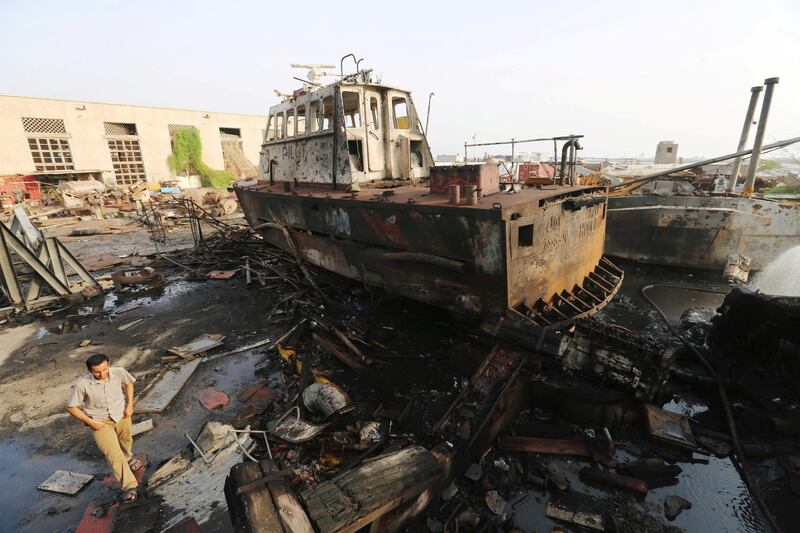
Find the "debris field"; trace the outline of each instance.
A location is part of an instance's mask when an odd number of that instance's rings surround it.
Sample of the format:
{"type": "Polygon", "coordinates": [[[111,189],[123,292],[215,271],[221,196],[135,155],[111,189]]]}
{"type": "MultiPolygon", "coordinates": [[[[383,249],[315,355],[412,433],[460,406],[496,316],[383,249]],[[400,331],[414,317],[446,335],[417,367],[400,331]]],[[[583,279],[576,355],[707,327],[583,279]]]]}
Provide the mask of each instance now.
{"type": "Polygon", "coordinates": [[[237,218],[216,215],[187,202],[173,207],[177,248],[170,228],[159,222],[130,230],[131,240],[156,253],[122,254],[112,241],[104,251],[100,235],[86,234],[81,248],[63,240],[102,288],[78,303],[52,302],[32,312],[6,314],[0,341],[10,348],[0,367],[5,407],[0,412],[2,449],[21,464],[40,461],[42,470],[3,466],[4,477],[21,479],[28,504],[9,494],[0,498],[4,525],[16,530],[161,531],[370,531],[766,531],[775,526],[791,531],[793,501],[800,496],[800,447],[797,443],[797,338],[791,325],[800,310],[798,299],[769,297],[724,285],[711,276],[623,264],[627,276],[620,294],[601,312],[561,332],[534,337],[510,326],[450,312],[374,289],[311,266],[262,240],[237,218]],[[113,480],[82,429],[62,415],[71,383],[81,374],[84,357],[100,350],[136,375],[135,450],[145,462],[143,497],[134,504],[120,504],[113,480]]]}

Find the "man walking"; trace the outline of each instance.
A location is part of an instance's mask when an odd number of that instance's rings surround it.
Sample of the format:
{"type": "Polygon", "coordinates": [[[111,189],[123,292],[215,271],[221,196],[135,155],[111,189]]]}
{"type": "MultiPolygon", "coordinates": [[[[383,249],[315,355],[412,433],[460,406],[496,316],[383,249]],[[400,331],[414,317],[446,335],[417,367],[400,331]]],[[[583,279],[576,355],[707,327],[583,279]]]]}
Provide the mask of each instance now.
{"type": "Polygon", "coordinates": [[[95,354],[86,359],[86,365],[90,373],[76,381],[73,387],[73,393],[68,405],[68,411],[72,416],[92,429],[94,440],[110,465],[117,480],[121,483],[125,501],[136,501],[138,483],[133,472],[142,467],[142,463],[132,456],[132,448],[131,419],[133,412],[134,377],[121,367],[110,367],[109,357],[103,354],[95,354]]]}

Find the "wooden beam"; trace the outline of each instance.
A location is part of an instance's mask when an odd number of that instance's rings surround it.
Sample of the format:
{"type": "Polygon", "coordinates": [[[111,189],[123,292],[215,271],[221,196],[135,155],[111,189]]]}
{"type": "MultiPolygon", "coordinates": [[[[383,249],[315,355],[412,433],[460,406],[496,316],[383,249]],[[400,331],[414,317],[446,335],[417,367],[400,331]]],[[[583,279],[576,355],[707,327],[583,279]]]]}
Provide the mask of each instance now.
{"type": "Polygon", "coordinates": [[[273,462],[268,460],[264,460],[259,462],[262,472],[265,476],[272,476],[272,480],[267,482],[267,487],[270,493],[285,531],[293,533],[314,533],[314,529],[306,513],[294,492],[283,478],[275,477],[280,472],[273,462]]]}
{"type": "Polygon", "coordinates": [[[253,462],[246,462],[234,465],[225,483],[225,494],[234,530],[238,532],[257,533],[285,533],[269,492],[266,488],[250,491],[237,496],[236,492],[238,487],[257,480],[263,476],[262,472],[258,464],[253,462]]]}
{"type": "Polygon", "coordinates": [[[498,439],[498,444],[501,449],[508,451],[512,451],[561,455],[591,456],[584,442],[579,440],[557,439],[526,437],[500,436],[498,439]]]}
{"type": "Polygon", "coordinates": [[[332,342],[314,332],[312,336],[313,341],[322,349],[330,353],[336,357],[351,369],[364,369],[365,367],[358,359],[340,349],[332,342]]]}
{"type": "Polygon", "coordinates": [[[320,483],[304,491],[300,494],[310,517],[320,533],[334,533],[355,532],[406,502],[441,480],[443,474],[442,469],[432,453],[418,445],[384,455],[366,461],[360,466],[344,473],[333,480],[320,483]]]}

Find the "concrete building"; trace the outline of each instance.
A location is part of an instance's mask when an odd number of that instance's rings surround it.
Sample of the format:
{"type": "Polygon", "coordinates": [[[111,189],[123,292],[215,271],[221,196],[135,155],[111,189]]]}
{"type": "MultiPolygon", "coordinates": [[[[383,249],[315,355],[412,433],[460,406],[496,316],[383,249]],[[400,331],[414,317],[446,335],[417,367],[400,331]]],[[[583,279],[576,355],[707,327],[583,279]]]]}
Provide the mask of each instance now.
{"type": "Polygon", "coordinates": [[[677,161],[678,144],[671,141],[660,141],[657,146],[657,147],[654,159],[654,164],[675,164],[677,161]]]}
{"type": "Polygon", "coordinates": [[[91,171],[100,171],[106,183],[129,184],[141,180],[155,183],[172,177],[166,159],[172,153],[171,142],[173,132],[182,128],[196,128],[200,134],[203,161],[212,168],[229,170],[237,177],[251,173],[258,161],[267,116],[175,109],[0,95],[0,176],[91,171]]]}

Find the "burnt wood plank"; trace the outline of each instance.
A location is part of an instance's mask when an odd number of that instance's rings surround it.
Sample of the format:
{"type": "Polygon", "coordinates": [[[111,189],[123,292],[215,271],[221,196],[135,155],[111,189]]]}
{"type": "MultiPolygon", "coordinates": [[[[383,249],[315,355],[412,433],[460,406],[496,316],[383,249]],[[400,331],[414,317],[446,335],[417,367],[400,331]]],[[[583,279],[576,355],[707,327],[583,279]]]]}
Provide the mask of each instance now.
{"type": "MultiPolygon", "coordinates": [[[[279,478],[268,481],[267,486],[271,495],[279,516],[284,528],[287,532],[298,533],[314,533],[314,529],[306,513],[294,492],[286,481],[282,478],[279,478]]],[[[280,472],[273,462],[269,460],[262,460],[260,463],[261,470],[264,475],[268,475],[275,476],[280,472]]]]}
{"type": "Polygon", "coordinates": [[[238,487],[264,477],[258,463],[246,462],[234,466],[231,470],[225,484],[225,493],[232,522],[236,532],[249,533],[285,533],[274,506],[268,488],[264,487],[238,495],[236,494],[238,487]]]}
{"type": "Polygon", "coordinates": [[[342,474],[337,478],[321,483],[304,491],[300,495],[308,511],[309,516],[316,525],[321,533],[356,531],[415,496],[437,481],[442,474],[440,465],[429,451],[421,447],[415,446],[368,460],[358,467],[342,474]]]}

